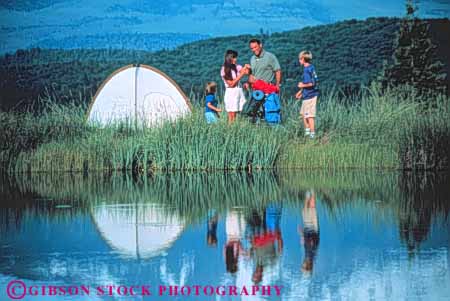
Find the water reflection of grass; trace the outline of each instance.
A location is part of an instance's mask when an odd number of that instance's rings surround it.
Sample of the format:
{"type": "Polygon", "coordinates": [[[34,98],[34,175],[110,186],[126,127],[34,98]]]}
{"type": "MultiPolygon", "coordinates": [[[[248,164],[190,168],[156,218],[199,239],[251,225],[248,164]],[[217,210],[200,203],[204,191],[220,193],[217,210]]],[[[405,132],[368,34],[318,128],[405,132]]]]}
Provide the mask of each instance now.
{"type": "Polygon", "coordinates": [[[80,214],[89,214],[94,206],[136,205],[143,210],[148,206],[157,206],[169,217],[178,217],[187,223],[204,222],[209,210],[214,209],[219,213],[226,213],[229,208],[241,206],[245,210],[260,209],[274,202],[281,202],[292,210],[299,210],[303,205],[306,191],[314,190],[328,217],[337,221],[349,218],[348,209],[370,219],[371,223],[380,224],[395,221],[399,226],[399,236],[412,252],[426,239],[433,221],[441,217],[448,222],[450,208],[448,174],[431,173],[411,174],[380,172],[365,173],[355,172],[334,172],[314,171],[299,173],[232,173],[156,174],[151,177],[121,174],[112,175],[88,176],[69,174],[38,174],[9,180],[10,184],[3,181],[0,190],[1,198],[8,201],[3,203],[1,223],[3,229],[12,222],[17,225],[24,216],[40,215],[44,218],[70,219],[80,214]],[[66,204],[69,208],[57,208],[66,204]]]}
{"type": "Polygon", "coordinates": [[[190,220],[197,219],[203,217],[209,209],[213,208],[220,211],[234,206],[259,207],[270,201],[277,201],[282,199],[280,186],[276,183],[276,177],[257,173],[251,175],[236,173],[225,173],[219,174],[204,173],[200,174],[174,174],[168,175],[160,174],[149,177],[136,177],[124,175],[104,176],[98,177],[66,174],[62,175],[41,174],[18,179],[16,186],[22,192],[32,191],[53,201],[47,201],[48,204],[54,203],[71,205],[75,208],[84,208],[101,204],[126,204],[135,202],[160,204],[167,208],[168,212],[174,210],[181,216],[190,220]]]}
{"type": "MultiPolygon", "coordinates": [[[[135,202],[146,202],[166,205],[177,210],[183,215],[200,216],[212,208],[219,209],[226,209],[234,206],[257,207],[272,201],[281,201],[296,205],[303,201],[305,191],[312,189],[320,193],[323,200],[331,210],[335,210],[343,204],[357,200],[377,201],[379,206],[392,206],[404,200],[412,199],[411,192],[413,188],[424,193],[423,189],[446,177],[427,177],[424,184],[417,183],[417,177],[409,177],[400,173],[382,172],[361,173],[357,172],[335,172],[316,171],[312,172],[284,172],[280,174],[265,172],[248,174],[244,173],[197,173],[155,174],[149,177],[123,174],[88,176],[69,174],[39,174],[16,178],[14,186],[22,193],[31,193],[40,195],[45,199],[57,200],[57,204],[68,204],[78,208],[101,203],[116,204],[135,202]]],[[[438,191],[428,188],[427,192],[437,194],[445,187],[439,187],[438,191]]],[[[445,193],[441,194],[431,199],[445,199],[445,193]]],[[[445,208],[444,204],[439,203],[441,207],[445,208]]]]}
{"type": "Polygon", "coordinates": [[[400,179],[399,184],[400,188],[403,193],[403,200],[396,205],[396,211],[399,227],[399,236],[407,247],[411,255],[415,253],[419,248],[421,243],[426,240],[431,227],[437,216],[442,216],[447,223],[447,227],[450,226],[449,222],[450,204],[450,190],[448,174],[444,173],[409,173],[400,179]]]}
{"type": "Polygon", "coordinates": [[[397,172],[388,172],[376,171],[368,173],[363,173],[356,171],[349,171],[344,173],[336,171],[316,170],[312,172],[288,173],[283,178],[283,190],[287,192],[287,196],[302,200],[305,198],[305,191],[315,191],[321,205],[325,207],[325,215],[339,224],[352,218],[348,214],[349,210],[358,212],[361,216],[365,216],[370,219],[374,223],[379,224],[392,221],[395,215],[393,212],[393,203],[401,199],[401,192],[397,184],[398,178],[402,175],[397,172]]]}

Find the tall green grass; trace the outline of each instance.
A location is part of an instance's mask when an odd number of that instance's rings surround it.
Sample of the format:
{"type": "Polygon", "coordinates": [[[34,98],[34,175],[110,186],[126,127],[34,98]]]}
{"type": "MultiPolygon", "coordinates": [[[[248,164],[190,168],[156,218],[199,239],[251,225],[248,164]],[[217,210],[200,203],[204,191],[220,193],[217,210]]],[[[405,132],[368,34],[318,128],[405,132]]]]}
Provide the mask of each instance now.
{"type": "MultiPolygon", "coordinates": [[[[360,94],[345,98],[339,98],[332,92],[319,98],[318,113],[316,120],[319,136],[317,140],[313,142],[300,139],[296,145],[292,144],[285,148],[286,152],[281,157],[281,166],[294,166],[302,168],[352,168],[356,167],[371,168],[418,169],[449,169],[450,137],[450,100],[447,96],[437,95],[426,98],[418,95],[411,89],[382,91],[376,85],[361,90],[360,94]]],[[[291,138],[302,135],[303,127],[299,126],[300,118],[292,111],[288,111],[286,124],[291,134],[291,138]]],[[[301,105],[290,102],[287,107],[298,107],[301,105]]]]}
{"type": "Polygon", "coordinates": [[[349,98],[343,98],[332,92],[319,97],[317,124],[317,137],[314,141],[303,136],[303,126],[298,114],[300,103],[284,95],[283,113],[283,125],[274,128],[263,125],[250,124],[244,118],[231,125],[227,125],[225,113],[218,124],[208,125],[204,120],[202,107],[196,106],[192,115],[172,123],[166,123],[156,128],[136,128],[127,124],[117,124],[104,128],[94,127],[85,123],[85,107],[73,104],[57,105],[50,99],[46,99],[46,109],[38,116],[28,113],[0,113],[2,147],[0,153],[2,168],[12,173],[49,172],[132,171],[146,173],[157,170],[167,171],[182,170],[249,170],[275,168],[329,169],[346,168],[404,169],[445,169],[449,167],[450,140],[450,99],[444,96],[421,98],[412,91],[389,90],[382,92],[375,85],[349,98]]]}
{"type": "Polygon", "coordinates": [[[40,99],[43,109],[37,116],[31,112],[9,113],[0,111],[0,165],[2,169],[12,171],[17,163],[18,159],[48,143],[57,143],[63,141],[74,141],[90,134],[91,130],[86,124],[84,115],[85,107],[71,103],[63,105],[58,105],[50,98],[40,99]]]}
{"type": "MultiPolygon", "coordinates": [[[[142,172],[157,170],[169,171],[176,170],[218,170],[256,169],[273,168],[286,135],[277,134],[281,131],[262,125],[256,127],[246,122],[238,122],[228,127],[225,119],[214,125],[207,125],[200,109],[196,109],[192,115],[172,123],[168,123],[156,128],[135,128],[126,124],[117,124],[103,129],[90,127],[84,124],[77,123],[78,128],[68,134],[64,126],[56,127],[52,138],[33,134],[27,136],[41,139],[41,143],[30,143],[20,150],[10,150],[9,158],[15,155],[14,160],[8,160],[9,171],[18,172],[70,171],[75,172],[130,170],[142,172]]],[[[48,130],[54,121],[53,115],[36,118],[45,125],[38,133],[48,130]]],[[[75,121],[83,117],[82,110],[70,110],[55,115],[66,116],[73,112],[75,121]]],[[[31,127],[31,124],[25,124],[25,128],[31,127]]],[[[14,131],[14,126],[9,132],[14,131]]]]}

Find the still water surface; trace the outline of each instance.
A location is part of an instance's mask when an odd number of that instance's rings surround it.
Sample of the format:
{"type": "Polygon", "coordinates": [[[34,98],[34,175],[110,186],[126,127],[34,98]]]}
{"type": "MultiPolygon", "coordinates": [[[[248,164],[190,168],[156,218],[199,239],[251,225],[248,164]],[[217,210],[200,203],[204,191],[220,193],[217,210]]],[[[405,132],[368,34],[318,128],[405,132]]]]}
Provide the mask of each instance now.
{"type": "Polygon", "coordinates": [[[0,183],[0,301],[23,296],[22,300],[301,300],[305,299],[372,300],[448,300],[450,296],[450,199],[450,177],[445,174],[349,173],[315,172],[311,173],[272,173],[240,174],[188,174],[155,175],[150,177],[59,175],[38,175],[21,178],[3,178],[0,183]]]}

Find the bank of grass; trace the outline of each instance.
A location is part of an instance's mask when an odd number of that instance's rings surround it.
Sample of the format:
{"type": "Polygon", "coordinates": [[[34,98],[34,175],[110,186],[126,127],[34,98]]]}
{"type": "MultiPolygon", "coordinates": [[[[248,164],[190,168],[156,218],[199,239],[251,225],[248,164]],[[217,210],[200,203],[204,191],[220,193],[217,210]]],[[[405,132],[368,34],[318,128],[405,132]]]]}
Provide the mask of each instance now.
{"type": "MultiPolygon", "coordinates": [[[[449,165],[450,141],[450,99],[446,96],[440,95],[429,97],[420,97],[411,89],[397,90],[388,90],[383,92],[375,86],[362,90],[360,94],[347,98],[340,98],[332,93],[319,98],[317,123],[318,127],[318,139],[311,141],[305,138],[294,140],[283,148],[278,165],[285,167],[312,168],[365,168],[402,169],[406,170],[415,169],[448,169],[449,165]]],[[[286,124],[289,132],[301,137],[303,129],[298,126],[299,118],[290,112],[286,124]]]]}
{"type": "Polygon", "coordinates": [[[401,165],[399,161],[398,154],[395,149],[384,146],[380,146],[362,143],[331,142],[324,142],[319,141],[312,143],[307,140],[307,143],[297,142],[286,145],[279,161],[278,166],[284,168],[294,167],[304,169],[332,169],[347,168],[356,169],[360,168],[377,169],[399,169],[401,165]]]}
{"type": "MultiPolygon", "coordinates": [[[[250,124],[243,122],[228,126],[225,119],[213,126],[206,125],[200,110],[196,110],[192,115],[173,123],[168,123],[156,128],[136,128],[123,124],[117,124],[103,129],[91,127],[79,122],[75,131],[68,135],[65,128],[59,129],[60,135],[53,135],[51,139],[42,135],[43,142],[37,145],[30,143],[30,149],[24,149],[16,155],[10,153],[3,157],[13,158],[8,165],[8,169],[13,172],[45,172],[70,171],[79,172],[98,171],[131,170],[146,173],[155,170],[171,171],[176,170],[218,170],[259,169],[270,168],[274,166],[286,136],[279,134],[279,130],[274,130],[265,126],[256,127],[250,124]]],[[[53,112],[36,119],[46,118],[45,125],[54,121],[53,112]]],[[[80,115],[81,110],[66,110],[62,114],[70,117],[74,113],[80,115]]],[[[55,114],[60,115],[60,110],[55,114]]]]}
{"type": "Polygon", "coordinates": [[[75,105],[56,105],[49,99],[45,110],[38,117],[28,113],[14,114],[0,113],[2,147],[0,154],[3,168],[14,173],[71,171],[76,172],[105,171],[133,171],[147,173],[157,170],[169,171],[176,170],[247,170],[275,168],[329,169],[352,168],[387,169],[445,169],[449,166],[448,155],[450,151],[450,100],[443,96],[421,99],[411,91],[382,91],[372,86],[351,98],[341,98],[332,93],[320,97],[317,122],[317,138],[313,140],[303,136],[303,130],[298,115],[299,103],[289,99],[283,106],[283,125],[273,128],[261,124],[255,125],[243,120],[229,126],[224,115],[218,124],[207,125],[204,120],[202,107],[196,107],[190,116],[173,123],[168,123],[156,128],[137,128],[124,124],[117,124],[101,129],[85,124],[85,108],[75,105]]]}

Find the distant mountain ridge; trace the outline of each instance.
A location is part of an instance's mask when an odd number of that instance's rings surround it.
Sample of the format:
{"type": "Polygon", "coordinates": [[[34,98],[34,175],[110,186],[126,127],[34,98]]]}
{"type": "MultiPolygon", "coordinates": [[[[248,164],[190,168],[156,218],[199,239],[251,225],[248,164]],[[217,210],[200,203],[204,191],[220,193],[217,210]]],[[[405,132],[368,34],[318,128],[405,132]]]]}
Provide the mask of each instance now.
{"type": "Polygon", "coordinates": [[[0,8],[2,8],[19,11],[31,11],[40,9],[45,8],[58,3],[68,2],[70,1],[64,0],[2,0],[0,3],[0,8]]]}
{"type": "Polygon", "coordinates": [[[165,33],[153,34],[149,33],[145,34],[116,33],[117,34],[104,34],[81,36],[82,37],[72,36],[56,39],[50,38],[41,40],[37,43],[30,46],[31,48],[60,49],[103,49],[107,48],[116,49],[128,49],[137,50],[156,51],[166,49],[168,50],[173,49],[181,45],[208,38],[210,37],[206,35],[171,33],[165,33]]]}
{"type": "MultiPolygon", "coordinates": [[[[170,1],[152,0],[34,0],[21,0],[15,1],[7,0],[0,2],[0,53],[8,52],[45,44],[50,40],[55,42],[60,41],[65,42],[75,36],[81,42],[84,36],[95,36],[115,34],[153,34],[172,33],[217,36],[229,36],[243,34],[255,34],[262,31],[270,33],[298,29],[303,27],[329,24],[346,19],[364,19],[368,17],[389,16],[404,16],[404,0],[352,0],[346,1],[324,0],[307,0],[303,1],[293,0],[174,0],[170,1]]],[[[443,0],[422,0],[419,11],[422,17],[450,17],[450,2],[443,0]]],[[[97,49],[102,46],[90,45],[97,49]]]]}

